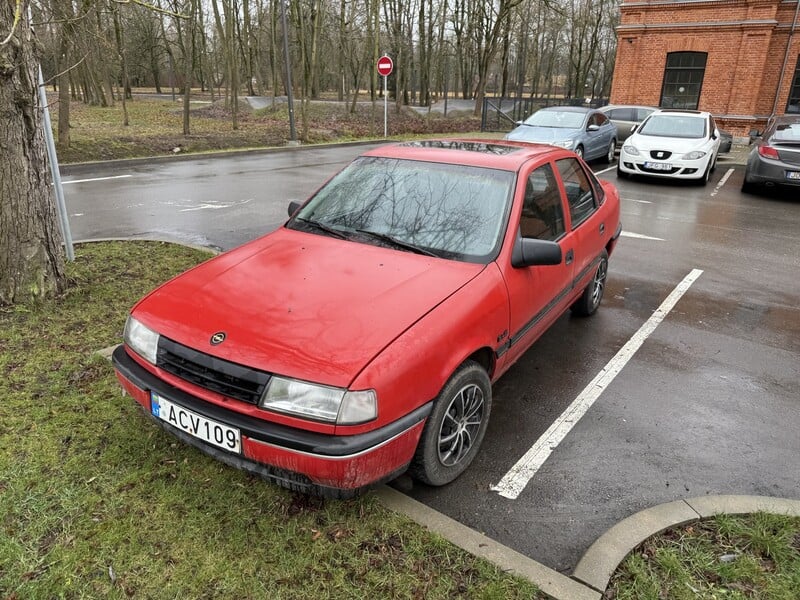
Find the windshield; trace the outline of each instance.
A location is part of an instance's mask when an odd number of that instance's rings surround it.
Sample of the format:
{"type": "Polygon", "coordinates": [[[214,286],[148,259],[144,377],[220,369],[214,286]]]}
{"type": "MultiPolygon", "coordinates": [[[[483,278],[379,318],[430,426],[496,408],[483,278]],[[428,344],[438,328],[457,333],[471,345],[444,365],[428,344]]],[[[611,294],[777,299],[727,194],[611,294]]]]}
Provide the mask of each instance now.
{"type": "Polygon", "coordinates": [[[525,122],[526,125],[548,127],[577,129],[582,128],[586,113],[551,110],[539,110],[528,118],[525,122]]]}
{"type": "Polygon", "coordinates": [[[640,128],[637,133],[644,135],[665,137],[686,138],[697,139],[706,137],[706,118],[700,116],[674,115],[651,115],[640,128]]]}
{"type": "Polygon", "coordinates": [[[362,157],[355,161],[325,185],[303,209],[289,223],[289,227],[306,229],[309,222],[326,226],[361,242],[381,244],[394,241],[393,247],[407,248],[414,245],[422,251],[443,257],[472,262],[487,262],[495,257],[501,243],[515,180],[514,173],[485,168],[384,158],[362,157]]]}

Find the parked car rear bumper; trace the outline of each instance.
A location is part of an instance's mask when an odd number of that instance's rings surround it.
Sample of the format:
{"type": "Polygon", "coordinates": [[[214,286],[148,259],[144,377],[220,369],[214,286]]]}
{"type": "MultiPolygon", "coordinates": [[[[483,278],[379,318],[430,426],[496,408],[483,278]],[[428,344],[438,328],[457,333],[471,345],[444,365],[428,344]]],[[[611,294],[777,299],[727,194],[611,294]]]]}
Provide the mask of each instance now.
{"type": "Polygon", "coordinates": [[[800,173],[800,165],[791,164],[780,161],[763,159],[758,155],[755,149],[756,155],[749,160],[746,168],[745,179],[748,183],[757,184],[771,184],[793,186],[800,186],[800,175],[789,175],[792,173],[800,173]]]}

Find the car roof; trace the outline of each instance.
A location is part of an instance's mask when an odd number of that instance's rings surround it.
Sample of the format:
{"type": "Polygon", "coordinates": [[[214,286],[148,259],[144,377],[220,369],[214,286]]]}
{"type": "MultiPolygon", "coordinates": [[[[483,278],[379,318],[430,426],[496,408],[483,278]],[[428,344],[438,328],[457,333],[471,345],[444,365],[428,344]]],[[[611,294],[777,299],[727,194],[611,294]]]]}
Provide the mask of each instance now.
{"type": "Polygon", "coordinates": [[[621,108],[643,109],[656,110],[660,110],[656,107],[647,105],[621,104],[610,104],[604,106],[599,109],[604,112],[607,110],[621,108]]]}
{"type": "Polygon", "coordinates": [[[782,115],[774,117],[774,123],[787,124],[800,123],[800,114],[791,115],[787,114],[786,115],[782,115]]]}
{"type": "Polygon", "coordinates": [[[365,152],[361,156],[392,158],[464,165],[516,171],[529,160],[552,154],[563,154],[565,150],[549,145],[507,140],[481,139],[434,139],[410,141],[386,145],[365,152]]]}
{"type": "Polygon", "coordinates": [[[564,106],[550,106],[541,108],[540,111],[555,111],[564,112],[587,113],[592,112],[598,109],[579,106],[572,106],[566,105],[564,106]]]}
{"type": "Polygon", "coordinates": [[[659,110],[651,114],[651,116],[658,114],[692,116],[700,116],[707,117],[711,116],[709,112],[703,111],[684,109],[659,109],[659,110]]]}

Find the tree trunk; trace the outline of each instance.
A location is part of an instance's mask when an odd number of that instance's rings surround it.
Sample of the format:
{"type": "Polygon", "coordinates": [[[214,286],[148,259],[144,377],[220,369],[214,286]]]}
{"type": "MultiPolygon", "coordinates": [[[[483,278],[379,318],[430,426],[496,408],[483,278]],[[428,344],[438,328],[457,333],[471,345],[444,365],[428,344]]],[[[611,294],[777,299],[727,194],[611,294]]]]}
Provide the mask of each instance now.
{"type": "MultiPolygon", "coordinates": [[[[9,43],[0,48],[0,165],[0,304],[25,303],[53,296],[64,291],[67,285],[59,229],[54,205],[46,156],[37,81],[38,65],[32,33],[28,22],[23,18],[9,43]]],[[[0,1],[0,23],[13,23],[13,4],[0,1]]]]}

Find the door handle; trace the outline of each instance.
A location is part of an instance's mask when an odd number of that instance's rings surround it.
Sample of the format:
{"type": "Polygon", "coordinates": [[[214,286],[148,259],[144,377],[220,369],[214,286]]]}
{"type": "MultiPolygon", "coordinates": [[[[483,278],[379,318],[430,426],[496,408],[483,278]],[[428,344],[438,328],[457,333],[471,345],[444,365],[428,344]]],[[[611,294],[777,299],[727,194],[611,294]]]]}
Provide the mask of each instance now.
{"type": "Polygon", "coordinates": [[[571,249],[566,253],[565,258],[565,264],[569,265],[570,264],[572,263],[574,258],[574,254],[572,249],[571,249]]]}
{"type": "Polygon", "coordinates": [[[603,235],[605,231],[605,227],[604,223],[601,223],[599,227],[600,236],[601,235],[603,235]]]}

